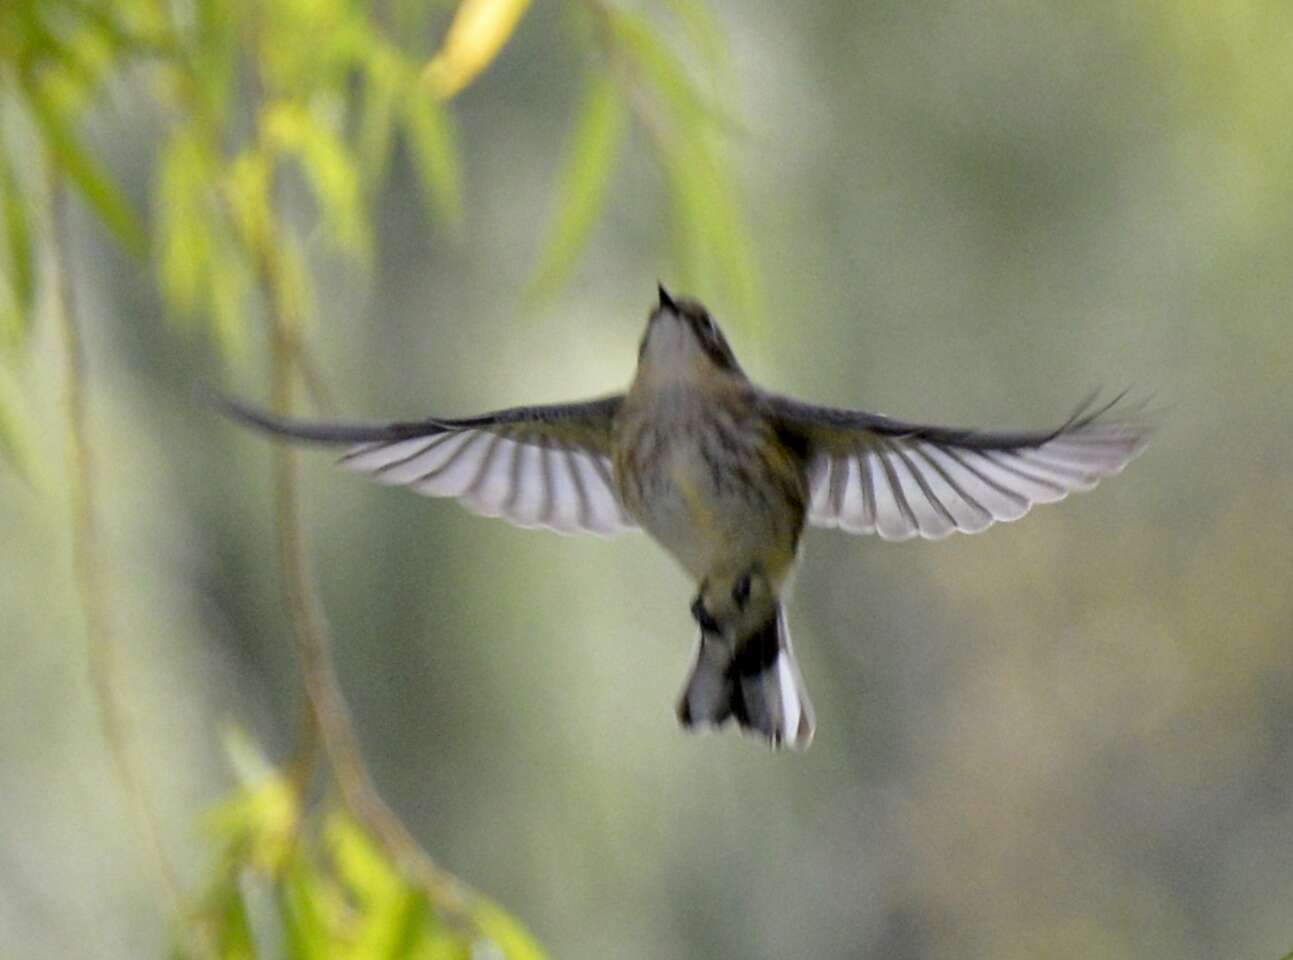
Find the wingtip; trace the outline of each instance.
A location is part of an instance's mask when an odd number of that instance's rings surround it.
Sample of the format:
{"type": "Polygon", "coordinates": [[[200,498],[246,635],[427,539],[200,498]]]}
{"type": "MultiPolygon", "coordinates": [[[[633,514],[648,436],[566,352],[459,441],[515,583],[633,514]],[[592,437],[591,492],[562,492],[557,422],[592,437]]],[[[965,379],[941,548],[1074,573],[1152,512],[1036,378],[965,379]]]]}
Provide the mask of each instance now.
{"type": "Polygon", "coordinates": [[[243,403],[205,382],[200,382],[193,387],[194,400],[198,405],[212,410],[227,418],[243,425],[273,432],[282,432],[282,424],[270,414],[243,403]]]}
{"type": "Polygon", "coordinates": [[[1092,390],[1058,431],[1056,435],[1082,430],[1091,426],[1122,427],[1141,436],[1141,447],[1162,424],[1167,409],[1166,405],[1155,402],[1157,398],[1154,391],[1138,391],[1131,385],[1120,390],[1108,401],[1099,400],[1102,389],[1092,390]]]}

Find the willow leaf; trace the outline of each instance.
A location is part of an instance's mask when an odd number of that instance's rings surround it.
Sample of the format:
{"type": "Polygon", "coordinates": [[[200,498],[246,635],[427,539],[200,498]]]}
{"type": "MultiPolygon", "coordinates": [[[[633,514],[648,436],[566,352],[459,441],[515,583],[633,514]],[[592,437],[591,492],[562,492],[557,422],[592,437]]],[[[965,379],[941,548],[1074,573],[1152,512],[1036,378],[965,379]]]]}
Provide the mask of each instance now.
{"type": "Polygon", "coordinates": [[[32,112],[52,158],[59,168],[72,182],[86,201],[115,235],[132,253],[142,254],[147,246],[146,236],[134,212],[122,193],[84,150],[66,124],[62,114],[38,84],[29,82],[26,86],[32,112]]]}
{"type": "Polygon", "coordinates": [[[563,164],[558,213],[543,255],[530,286],[531,296],[537,300],[549,296],[570,273],[602,209],[625,128],[626,109],[616,85],[608,75],[599,73],[592,78],[578,111],[568,152],[563,164]]]}
{"type": "Polygon", "coordinates": [[[482,934],[499,949],[507,960],[546,960],[546,954],[520,922],[497,905],[487,900],[481,900],[474,912],[474,918],[482,934]]]}
{"type": "Polygon", "coordinates": [[[368,912],[360,934],[354,944],[355,956],[377,960],[403,960],[417,955],[417,947],[426,932],[429,909],[425,892],[404,884],[388,898],[368,912]]]}
{"type": "Polygon", "coordinates": [[[723,30],[706,0],[667,0],[667,5],[682,24],[691,45],[705,62],[708,69],[720,79],[724,79],[730,68],[730,57],[723,30]]]}
{"type": "Polygon", "coordinates": [[[160,247],[159,254],[162,285],[167,298],[182,312],[191,313],[200,307],[206,292],[212,255],[212,220],[201,201],[208,181],[208,171],[197,139],[179,132],[165,144],[158,163],[156,218],[160,247]]]}
{"type": "Polygon", "coordinates": [[[295,855],[281,875],[279,883],[280,916],[285,936],[288,956],[296,960],[330,960],[337,953],[333,949],[334,934],[342,924],[339,916],[341,904],[337,903],[326,888],[327,881],[308,863],[305,853],[295,855]]]}
{"type": "Polygon", "coordinates": [[[393,137],[395,107],[398,94],[398,68],[384,52],[376,52],[370,59],[364,74],[364,82],[359,111],[359,125],[356,150],[365,189],[370,192],[381,180],[387,169],[393,137]]]}
{"type": "Polygon", "coordinates": [[[216,923],[215,936],[220,960],[256,960],[257,953],[250,920],[237,878],[231,876],[218,892],[218,900],[212,912],[216,923]]]}
{"type": "Polygon", "coordinates": [[[432,212],[455,224],[461,219],[461,174],[456,132],[450,119],[438,102],[427,96],[418,84],[411,84],[403,102],[404,130],[423,189],[425,201],[432,212]]]}
{"type": "Polygon", "coordinates": [[[669,108],[677,125],[692,128],[707,127],[722,119],[720,113],[708,104],[696,89],[684,65],[658,34],[653,25],[641,15],[625,10],[616,9],[608,14],[613,32],[622,49],[629,55],[640,73],[644,76],[669,108]]]}
{"type": "Polygon", "coordinates": [[[353,819],[340,814],[335,814],[329,818],[325,831],[325,840],[338,878],[352,892],[357,903],[366,907],[389,897],[403,885],[401,878],[388,860],[353,819]]]}
{"type": "Polygon", "coordinates": [[[261,149],[247,149],[235,156],[229,163],[222,183],[224,196],[239,238],[243,245],[251,251],[259,250],[273,236],[274,218],[269,189],[272,167],[270,160],[261,149]]]}
{"type": "Polygon", "coordinates": [[[34,255],[31,232],[19,185],[6,151],[0,146],[0,201],[3,205],[5,240],[8,259],[8,282],[12,299],[9,309],[11,316],[10,338],[17,346],[24,342],[30,328],[35,292],[35,274],[34,255]]]}
{"type": "Polygon", "coordinates": [[[362,203],[359,175],[349,150],[330,127],[317,119],[303,106],[287,101],[281,101],[266,107],[262,119],[265,136],[274,151],[290,153],[297,158],[306,176],[333,240],[340,249],[363,255],[369,248],[367,225],[362,203]]]}
{"type": "Polygon", "coordinates": [[[751,235],[744,217],[737,184],[731,172],[724,168],[713,152],[702,149],[689,159],[697,169],[698,178],[708,183],[702,191],[704,224],[709,232],[709,247],[717,262],[724,286],[731,298],[733,306],[746,323],[757,326],[761,320],[761,300],[751,235]]]}
{"type": "Polygon", "coordinates": [[[243,255],[228,238],[222,238],[215,248],[217,252],[212,259],[210,272],[209,307],[218,344],[226,356],[239,357],[245,352],[247,337],[247,315],[246,302],[251,290],[251,282],[243,255]]]}
{"type": "Polygon", "coordinates": [[[761,322],[761,299],[751,237],[743,216],[735,182],[716,158],[713,146],[706,143],[703,136],[689,142],[685,151],[665,146],[660,157],[671,196],[674,227],[674,246],[683,280],[695,289],[709,291],[706,295],[726,301],[734,312],[737,322],[756,328],[761,322]]]}
{"type": "Polygon", "coordinates": [[[35,450],[31,429],[31,423],[20,388],[4,365],[0,364],[0,457],[7,461],[19,476],[30,484],[34,478],[35,450]]]}
{"type": "Polygon", "coordinates": [[[449,99],[466,87],[492,62],[509,38],[529,5],[529,0],[464,0],[458,7],[441,48],[425,69],[425,77],[433,93],[441,100],[449,99]]]}
{"type": "Polygon", "coordinates": [[[695,290],[708,292],[716,288],[717,277],[710,251],[705,215],[707,185],[703,178],[698,178],[695,169],[677,151],[663,147],[659,159],[665,174],[671,202],[672,247],[674,251],[682,283],[695,290]]]}

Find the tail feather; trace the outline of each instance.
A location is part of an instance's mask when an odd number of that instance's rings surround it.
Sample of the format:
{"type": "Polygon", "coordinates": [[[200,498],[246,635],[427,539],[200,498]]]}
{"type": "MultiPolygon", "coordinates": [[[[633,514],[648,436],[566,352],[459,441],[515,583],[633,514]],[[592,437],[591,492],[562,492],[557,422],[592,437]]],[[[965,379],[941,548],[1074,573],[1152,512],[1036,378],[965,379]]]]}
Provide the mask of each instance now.
{"type": "Polygon", "coordinates": [[[814,712],[793,654],[781,607],[761,628],[735,648],[720,635],[702,631],[696,663],[678,706],[678,716],[683,725],[690,728],[702,724],[719,726],[732,717],[742,729],[761,735],[775,747],[786,745],[802,750],[810,746],[815,728],[814,712]]]}
{"type": "Polygon", "coordinates": [[[733,715],[734,684],[728,673],[728,667],[732,659],[730,647],[721,637],[702,631],[695,665],[678,706],[678,716],[681,723],[688,728],[701,723],[720,725],[733,715]]]}

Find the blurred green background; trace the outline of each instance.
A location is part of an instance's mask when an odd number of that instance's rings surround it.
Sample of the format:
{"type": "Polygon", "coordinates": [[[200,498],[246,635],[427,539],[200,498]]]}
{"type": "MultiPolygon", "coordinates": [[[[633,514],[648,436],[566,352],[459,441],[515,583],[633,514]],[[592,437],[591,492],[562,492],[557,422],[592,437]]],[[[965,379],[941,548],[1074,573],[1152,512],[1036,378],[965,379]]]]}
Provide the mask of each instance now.
{"type": "MultiPolygon", "coordinates": [[[[450,414],[613,391],[626,385],[657,277],[712,303],[746,369],[759,381],[808,398],[937,422],[1030,426],[1057,423],[1091,387],[1152,390],[1166,415],[1145,457],[1095,491],[975,537],[895,545],[820,531],[808,537],[790,616],[820,730],[807,755],[774,754],[732,733],[690,738],[672,713],[692,652],[691,585],[645,537],[600,541],[528,532],[335,472],[325,454],[304,461],[306,512],[320,592],[336,633],[338,669],[378,785],[438,862],[507,904],[556,958],[1270,958],[1293,948],[1293,510],[1287,478],[1293,474],[1293,18],[1283,3],[826,1],[810,4],[717,0],[712,11],[729,53],[714,92],[731,116],[723,148],[740,191],[755,280],[713,286],[677,258],[669,186],[642,127],[630,125],[585,250],[565,282],[527,309],[525,293],[547,239],[585,70],[568,6],[534,3],[492,65],[452,102],[462,157],[462,218],[455,232],[426,214],[412,165],[396,161],[376,193],[369,267],[338,256],[310,229],[302,234],[318,303],[308,333],[340,412],[357,419],[450,414]]],[[[273,554],[269,447],[194,403],[195,380],[265,398],[262,326],[230,355],[196,329],[176,329],[149,264],[131,256],[83,203],[72,203],[70,244],[87,343],[104,555],[131,733],[182,880],[197,886],[212,857],[201,815],[233,788],[220,731],[234,721],[278,759],[291,751],[300,696],[273,554]]],[[[0,472],[0,954],[22,958],[163,956],[169,928],[96,722],[69,559],[58,328],[41,321],[13,377],[32,436],[34,483],[0,472]]],[[[136,208],[147,211],[163,118],[131,80],[114,80],[88,116],[85,139],[136,208]]],[[[431,48],[446,18],[425,25],[431,48]]]]}

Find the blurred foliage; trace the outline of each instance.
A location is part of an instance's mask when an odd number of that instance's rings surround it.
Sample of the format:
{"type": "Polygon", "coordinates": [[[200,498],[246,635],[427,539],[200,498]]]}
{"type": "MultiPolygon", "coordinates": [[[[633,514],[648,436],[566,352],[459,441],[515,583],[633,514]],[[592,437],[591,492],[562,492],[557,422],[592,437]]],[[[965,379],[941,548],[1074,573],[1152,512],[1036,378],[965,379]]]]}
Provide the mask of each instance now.
{"type": "Polygon", "coordinates": [[[568,276],[594,224],[605,197],[625,130],[625,111],[617,90],[608,77],[600,73],[591,77],[578,112],[576,124],[560,177],[562,201],[545,253],[531,282],[531,296],[546,297],[568,276]]]}
{"type": "MultiPolygon", "coordinates": [[[[462,0],[437,51],[419,45],[436,4],[403,3],[391,9],[354,0],[194,0],[122,0],[104,5],[75,0],[20,0],[0,6],[0,342],[0,453],[21,470],[30,458],[19,380],[9,372],[30,337],[38,298],[42,244],[61,244],[47,212],[54,183],[65,181],[129,253],[151,255],[165,300],[182,323],[210,332],[226,357],[246,355],[252,318],[260,311],[286,325],[293,367],[314,383],[304,344],[317,296],[306,247],[317,231],[335,255],[364,265],[373,258],[372,204],[400,142],[416,173],[429,217],[452,228],[463,218],[464,202],[460,140],[443,103],[465,89],[501,53],[529,4],[526,0],[462,0]],[[146,227],[97,153],[85,143],[87,118],[115,82],[163,117],[161,142],[152,176],[151,221],[146,227]],[[306,198],[308,213],[283,200],[289,192],[306,198]]],[[[508,914],[473,893],[460,904],[435,902],[434,891],[391,861],[340,806],[310,809],[287,774],[257,762],[258,770],[211,818],[220,854],[183,955],[238,958],[262,955],[267,937],[296,958],[477,957],[483,948],[516,960],[540,957],[538,948],[508,914]],[[260,930],[250,898],[257,889],[273,902],[271,930],[260,930]]],[[[548,296],[568,277],[605,202],[629,115],[647,129],[674,195],[677,226],[688,281],[724,290],[747,311],[755,309],[754,271],[732,180],[721,160],[721,114],[699,95],[689,74],[646,16],[593,1],[576,5],[593,19],[597,62],[575,121],[552,233],[532,288],[548,296]]],[[[698,0],[670,4],[706,61],[722,58],[721,33],[698,0]]],[[[87,513],[75,537],[94,541],[93,514],[87,513]]],[[[69,351],[81,351],[75,318],[69,318],[69,351]]],[[[59,250],[54,269],[74,273],[78,267],[59,250]]],[[[83,408],[77,404],[73,433],[84,440],[83,408]]]]}
{"type": "MultiPolygon", "coordinates": [[[[144,247],[144,232],[119,189],[81,142],[78,129],[83,114],[91,106],[111,72],[124,59],[151,45],[135,33],[137,20],[148,12],[149,0],[118,3],[108,10],[76,0],[16,0],[0,5],[0,216],[0,364],[11,365],[29,338],[36,305],[38,266],[37,238],[46,231],[48,185],[41,175],[53,171],[70,179],[87,202],[124,245],[137,252],[144,247]]],[[[12,374],[0,369],[0,452],[25,475],[30,473],[26,427],[12,374]]]]}
{"type": "MultiPolygon", "coordinates": [[[[176,316],[210,329],[225,353],[245,356],[261,254],[271,244],[289,280],[297,318],[312,315],[313,285],[303,250],[313,227],[282,218],[275,199],[286,178],[309,195],[321,233],[338,253],[365,263],[372,255],[371,203],[398,141],[406,144],[432,218],[453,227],[464,207],[461,149],[453,120],[440,104],[468,86],[502,50],[529,4],[523,0],[468,0],[458,5],[435,55],[417,43],[434,5],[401,4],[394,13],[351,0],[258,3],[247,0],[206,0],[178,8],[156,0],[130,0],[101,7],[72,0],[24,0],[0,10],[0,50],[7,135],[0,156],[0,202],[4,217],[0,334],[11,353],[27,336],[36,293],[35,213],[29,200],[40,164],[17,169],[33,143],[43,148],[128,250],[152,248],[161,287],[176,316]],[[80,144],[80,119],[108,81],[129,68],[142,75],[167,121],[154,176],[150,237],[107,169],[80,144]]],[[[538,299],[552,295],[569,276],[605,204],[629,115],[645,130],[671,191],[678,279],[754,322],[761,306],[753,254],[734,177],[724,158],[723,141],[732,123],[699,91],[695,77],[645,14],[596,0],[571,0],[592,27],[581,34],[594,50],[586,96],[576,112],[550,234],[530,287],[538,299]]],[[[671,0],[668,7],[715,86],[726,59],[721,32],[702,0],[671,0]]]]}
{"type": "Polygon", "coordinates": [[[227,738],[242,787],[207,816],[208,829],[218,847],[217,863],[193,921],[199,947],[175,953],[186,960],[212,954],[226,960],[245,960],[277,953],[270,945],[281,945],[286,956],[301,960],[457,960],[501,955],[512,960],[539,960],[544,955],[530,937],[504,912],[483,899],[449,923],[428,901],[427,891],[407,881],[348,814],[335,806],[320,814],[301,809],[297,790],[281,772],[267,763],[241,734],[227,738]]]}
{"type": "Polygon", "coordinates": [[[445,861],[503,892],[563,956],[1278,957],[1290,937],[1289,647],[1287,391],[1293,7],[1268,0],[1064,4],[728,4],[720,22],[700,0],[451,3],[447,0],[3,0],[0,4],[0,458],[27,472],[65,433],[46,331],[54,183],[75,195],[69,265],[80,281],[101,473],[104,554],[139,742],[187,897],[177,918],[148,887],[87,707],[63,512],[14,485],[0,510],[4,809],[14,827],[0,841],[0,954],[137,957],[169,926],[179,956],[537,956],[528,934],[486,899],[443,903],[327,783],[319,800],[249,746],[232,748],[238,788],[208,815],[201,845],[186,829],[228,784],[211,729],[230,709],[280,754],[293,687],[273,585],[262,478],[191,405],[185,374],[202,371],[208,338],[221,361],[262,359],[262,316],[279,310],[376,409],[421,401],[422,376],[446,406],[528,391],[601,389],[623,375],[634,334],[619,324],[625,293],[575,281],[583,261],[616,278],[657,269],[656,212],[615,202],[641,162],[671,202],[670,275],[748,333],[763,297],[731,148],[749,149],[759,247],[776,253],[774,358],[755,355],[749,368],[828,399],[947,419],[1042,414],[1102,377],[1148,383],[1181,406],[1148,455],[1108,490],[982,538],[890,548],[821,536],[808,551],[793,614],[825,736],[792,768],[732,738],[682,739],[667,709],[691,623],[649,545],[553,543],[339,484],[318,490],[319,561],[377,778],[445,861]],[[454,377],[487,323],[512,324],[499,263],[535,255],[522,234],[546,229],[525,289],[536,302],[566,297],[538,329],[505,326],[470,375],[454,377]],[[331,309],[337,263],[381,270],[369,304],[331,309]],[[185,336],[147,342],[151,284],[185,336]],[[728,107],[736,65],[752,132],[728,107]],[[114,270],[113,247],[145,258],[149,271],[114,270]],[[311,325],[341,314],[365,318],[316,338],[311,325]],[[411,184],[418,216],[388,216],[411,184]],[[545,158],[553,126],[566,131],[560,158],[545,158]],[[618,229],[596,241],[608,210],[618,229]]]}
{"type": "Polygon", "coordinates": [[[176,36],[186,55],[164,65],[156,85],[173,118],[159,159],[154,197],[161,287],[182,316],[209,318],[221,345],[236,355],[245,349],[249,308],[262,255],[271,244],[290,278],[295,316],[309,316],[313,291],[298,228],[282,218],[275,194],[282,174],[299,178],[312,200],[323,234],[337,252],[365,261],[371,254],[370,203],[373,189],[382,181],[396,137],[405,138],[422,182],[429,212],[450,222],[458,218],[461,205],[458,147],[452,123],[418,80],[424,53],[395,45],[365,6],[348,2],[250,4],[227,0],[200,3],[191,23],[178,25],[176,36]],[[256,110],[248,117],[244,95],[252,91],[256,110]]]}
{"type": "Polygon", "coordinates": [[[34,170],[16,171],[20,158],[35,153],[38,162],[45,157],[75,184],[81,195],[125,246],[139,253],[146,243],[143,230],[120,190],[82,142],[77,130],[84,113],[93,105],[107,79],[129,58],[161,52],[159,41],[153,34],[161,6],[152,0],[125,0],[103,7],[78,0],[14,0],[0,9],[0,90],[5,116],[0,152],[7,155],[0,170],[0,183],[5,191],[6,249],[8,286],[13,295],[10,308],[29,313],[34,294],[30,223],[35,213],[23,197],[40,195],[31,187],[34,170]],[[24,132],[17,127],[24,122],[35,128],[24,132]]]}

